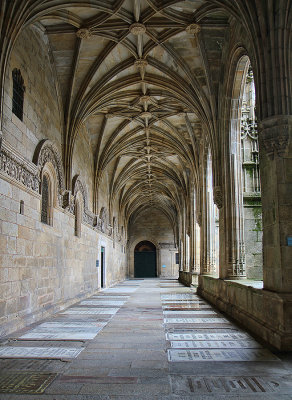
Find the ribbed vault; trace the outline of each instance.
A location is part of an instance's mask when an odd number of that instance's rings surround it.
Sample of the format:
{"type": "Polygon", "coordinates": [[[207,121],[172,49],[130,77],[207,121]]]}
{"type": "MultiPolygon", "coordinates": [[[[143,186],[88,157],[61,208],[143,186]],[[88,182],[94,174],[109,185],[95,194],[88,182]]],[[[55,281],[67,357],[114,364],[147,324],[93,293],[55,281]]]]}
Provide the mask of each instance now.
{"type": "Polygon", "coordinates": [[[162,1],[146,0],[56,1],[34,2],[35,7],[27,19],[27,24],[39,23],[48,36],[59,85],[59,100],[63,110],[63,152],[66,186],[70,188],[72,180],[72,163],[75,143],[81,129],[86,129],[88,136],[88,150],[94,156],[94,212],[99,213],[98,189],[105,173],[108,177],[110,196],[108,207],[110,214],[115,201],[126,222],[148,207],[158,208],[167,215],[174,227],[179,215],[184,208],[189,189],[189,176],[196,177],[199,169],[198,160],[199,145],[203,135],[207,135],[212,151],[216,153],[216,135],[217,101],[222,54],[228,30],[230,14],[221,8],[220,2],[199,0],[185,1],[168,0],[162,1]]]}
{"type": "Polygon", "coordinates": [[[71,181],[71,169],[75,140],[82,126],[86,126],[90,144],[89,150],[94,154],[95,166],[95,212],[98,212],[98,188],[105,172],[110,178],[110,210],[114,202],[118,202],[119,209],[127,222],[148,207],[156,207],[168,216],[174,228],[178,215],[188,194],[188,178],[191,170],[194,177],[198,171],[198,147],[202,134],[211,135],[215,128],[212,124],[216,110],[212,104],[216,66],[208,66],[212,57],[220,58],[228,17],[219,9],[201,0],[193,1],[177,1],[121,0],[116,1],[95,1],[90,7],[86,2],[66,4],[62,8],[53,7],[38,18],[48,34],[60,87],[60,96],[64,113],[64,159],[68,187],[71,181]]]}

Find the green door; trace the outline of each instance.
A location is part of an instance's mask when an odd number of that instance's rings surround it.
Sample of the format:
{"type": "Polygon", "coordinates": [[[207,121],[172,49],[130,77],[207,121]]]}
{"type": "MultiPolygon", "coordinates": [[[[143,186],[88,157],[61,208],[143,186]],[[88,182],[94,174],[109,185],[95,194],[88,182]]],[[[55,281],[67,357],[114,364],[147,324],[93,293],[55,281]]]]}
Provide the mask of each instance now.
{"type": "Polygon", "coordinates": [[[155,277],[157,276],[156,271],[156,252],[150,251],[140,251],[134,253],[135,276],[135,277],[139,278],[148,277],[155,277]]]}

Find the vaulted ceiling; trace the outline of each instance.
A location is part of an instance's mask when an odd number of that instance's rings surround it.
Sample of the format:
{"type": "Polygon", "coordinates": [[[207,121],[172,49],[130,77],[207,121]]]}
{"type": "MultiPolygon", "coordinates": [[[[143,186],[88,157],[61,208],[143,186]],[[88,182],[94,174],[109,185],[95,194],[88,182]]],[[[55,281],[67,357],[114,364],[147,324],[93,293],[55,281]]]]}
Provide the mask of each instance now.
{"type": "Polygon", "coordinates": [[[222,55],[228,29],[228,16],[212,2],[201,0],[178,1],[174,0],[102,0],[92,2],[92,7],[87,2],[52,8],[39,19],[49,38],[58,79],[65,124],[65,166],[70,170],[75,141],[81,126],[86,126],[90,143],[88,151],[92,152],[95,162],[95,184],[97,188],[106,170],[109,177],[111,203],[118,199],[120,209],[128,219],[148,207],[155,207],[162,210],[173,222],[188,190],[189,171],[195,176],[198,170],[198,150],[202,135],[212,131],[217,112],[216,98],[218,89],[222,55]]]}

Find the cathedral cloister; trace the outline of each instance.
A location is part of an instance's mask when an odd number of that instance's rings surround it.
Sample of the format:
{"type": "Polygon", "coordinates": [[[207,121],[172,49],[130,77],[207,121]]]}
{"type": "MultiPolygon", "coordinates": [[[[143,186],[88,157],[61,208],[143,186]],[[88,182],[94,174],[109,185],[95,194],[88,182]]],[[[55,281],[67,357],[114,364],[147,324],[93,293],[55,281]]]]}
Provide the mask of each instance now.
{"type": "Polygon", "coordinates": [[[0,399],[45,399],[50,400],[133,399],[291,399],[292,304],[292,0],[0,0],[0,383],[0,399]],[[41,373],[51,375],[38,389],[30,389],[41,373]],[[21,390],[13,385],[25,376],[30,383],[21,390]],[[210,380],[222,373],[223,384],[210,380]],[[280,377],[274,385],[267,377],[280,377]],[[67,368],[59,365],[65,358],[67,368]]]}

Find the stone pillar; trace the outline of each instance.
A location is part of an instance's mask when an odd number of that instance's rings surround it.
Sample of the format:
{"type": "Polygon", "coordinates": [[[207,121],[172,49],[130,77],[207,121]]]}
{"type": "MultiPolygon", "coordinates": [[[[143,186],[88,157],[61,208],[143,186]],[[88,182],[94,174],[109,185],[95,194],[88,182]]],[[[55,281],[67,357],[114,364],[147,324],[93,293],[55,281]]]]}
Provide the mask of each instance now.
{"type": "Polygon", "coordinates": [[[264,277],[264,288],[273,291],[280,293],[292,293],[292,248],[291,244],[292,232],[292,124],[292,116],[274,116],[261,121],[259,126],[260,160],[260,168],[262,188],[263,224],[263,258],[264,266],[263,271],[264,277]]]}

